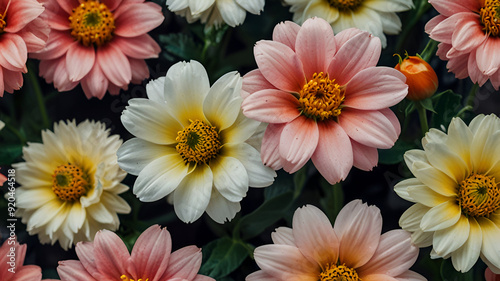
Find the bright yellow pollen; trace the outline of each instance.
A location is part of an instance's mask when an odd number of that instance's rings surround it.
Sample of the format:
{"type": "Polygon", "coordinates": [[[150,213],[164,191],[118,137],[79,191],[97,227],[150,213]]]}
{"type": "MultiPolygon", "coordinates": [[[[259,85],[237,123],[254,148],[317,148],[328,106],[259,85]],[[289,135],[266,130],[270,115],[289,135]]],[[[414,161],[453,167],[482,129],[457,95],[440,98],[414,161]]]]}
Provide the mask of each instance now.
{"type": "Polygon", "coordinates": [[[472,174],[460,183],[458,190],[458,194],[457,201],[462,210],[462,212],[469,216],[476,217],[487,217],[492,213],[500,208],[500,189],[494,178],[495,177],[478,174],[472,174]]]}
{"type": "Polygon", "coordinates": [[[343,87],[335,83],[335,79],[331,80],[329,79],[327,74],[321,73],[314,73],[313,78],[306,84],[305,84],[300,92],[300,96],[299,101],[300,105],[299,109],[304,116],[322,121],[326,119],[330,119],[341,114],[341,105],[345,98],[345,92],[343,87]]]}
{"type": "Polygon", "coordinates": [[[10,5],[11,1],[9,1],[6,8],[5,9],[4,13],[2,14],[0,14],[0,34],[3,33],[5,28],[7,24],[5,18],[5,17],[7,13],[7,11],[10,5]]]}
{"type": "Polygon", "coordinates": [[[338,265],[332,263],[328,263],[330,264],[327,264],[325,269],[320,273],[319,277],[319,281],[361,281],[356,271],[352,268],[348,267],[344,265],[346,264],[338,265]]]}
{"type": "MultiPolygon", "coordinates": [[[[123,275],[119,278],[123,281],[136,281],[133,279],[131,279],[125,275],[123,275]]],[[[150,278],[142,279],[143,278],[136,280],[138,281],[148,281],[149,279],[150,278]]]]}
{"type": "Polygon", "coordinates": [[[221,144],[220,137],[216,129],[216,127],[210,126],[199,120],[192,121],[189,126],[178,132],[176,148],[186,164],[192,163],[196,164],[201,163],[208,163],[209,161],[217,156],[221,148],[221,144]]]}
{"type": "Polygon", "coordinates": [[[72,202],[78,200],[82,196],[86,194],[90,189],[92,185],[91,179],[89,175],[85,172],[77,165],[68,164],[66,165],[62,165],[57,167],[52,176],[53,180],[52,189],[56,196],[62,200],[72,202]]]}
{"type": "Polygon", "coordinates": [[[330,6],[339,10],[344,11],[350,10],[354,10],[360,6],[362,4],[363,0],[327,0],[330,6]]]}
{"type": "Polygon", "coordinates": [[[498,37],[500,34],[500,0],[484,0],[484,6],[480,9],[479,16],[480,14],[480,19],[484,27],[483,28],[484,31],[491,36],[498,37]]]}
{"type": "Polygon", "coordinates": [[[73,10],[73,11],[69,18],[71,31],[71,35],[78,41],[85,46],[91,46],[93,45],[97,47],[104,45],[112,39],[115,27],[113,14],[109,10],[106,5],[94,0],[86,0],[73,10]]]}

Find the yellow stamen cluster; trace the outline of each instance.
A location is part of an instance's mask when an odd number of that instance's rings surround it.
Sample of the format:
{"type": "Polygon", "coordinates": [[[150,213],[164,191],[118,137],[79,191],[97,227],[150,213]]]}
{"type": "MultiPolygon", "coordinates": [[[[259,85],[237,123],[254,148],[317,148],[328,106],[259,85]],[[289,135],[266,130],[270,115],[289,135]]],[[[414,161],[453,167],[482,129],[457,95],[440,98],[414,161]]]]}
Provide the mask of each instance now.
{"type": "Polygon", "coordinates": [[[359,281],[361,280],[358,275],[356,271],[352,268],[345,266],[345,264],[340,265],[332,264],[334,263],[331,263],[327,264],[325,269],[320,273],[319,277],[319,281],[359,281]]]}
{"type": "Polygon", "coordinates": [[[321,73],[314,73],[312,79],[306,84],[305,84],[300,92],[300,96],[299,101],[300,105],[299,109],[304,116],[322,121],[326,119],[330,119],[341,114],[341,105],[345,98],[345,92],[343,87],[335,83],[335,79],[331,80],[329,79],[327,74],[321,73]]]}
{"type": "Polygon", "coordinates": [[[97,47],[104,45],[112,39],[115,27],[113,14],[109,10],[106,5],[94,0],[87,0],[74,9],[73,10],[69,18],[71,31],[71,35],[78,41],[85,46],[91,46],[93,45],[97,47]]]}
{"type": "Polygon", "coordinates": [[[178,132],[176,149],[183,159],[186,164],[193,163],[193,164],[204,163],[208,163],[209,161],[217,156],[221,148],[221,143],[219,135],[216,129],[216,127],[210,126],[199,120],[192,121],[189,126],[178,132]]]}
{"type": "MultiPolygon", "coordinates": [[[[134,279],[130,279],[128,276],[124,275],[123,275],[119,278],[123,281],[135,281],[134,279]]],[[[138,281],[148,281],[149,279],[150,278],[142,279],[143,278],[136,280],[138,281]]]]}
{"type": "Polygon", "coordinates": [[[498,185],[496,182],[494,177],[480,174],[472,174],[461,182],[458,188],[458,194],[457,201],[462,210],[462,212],[469,216],[476,217],[487,217],[492,213],[500,208],[500,190],[498,185]]]}
{"type": "Polygon", "coordinates": [[[327,0],[330,6],[338,9],[342,11],[353,10],[354,10],[360,6],[362,4],[363,0],[327,0]]]}
{"type": "Polygon", "coordinates": [[[68,164],[66,165],[62,165],[57,167],[52,176],[53,180],[52,189],[56,196],[62,200],[72,202],[78,200],[81,196],[85,195],[92,186],[90,176],[85,172],[77,165],[68,164]]]}
{"type": "Polygon", "coordinates": [[[5,9],[5,10],[3,14],[0,14],[0,34],[3,33],[5,28],[7,24],[5,20],[5,17],[7,13],[8,7],[9,9],[10,3],[12,1],[9,1],[6,8],[5,9]]]}
{"type": "Polygon", "coordinates": [[[480,13],[480,19],[484,27],[483,28],[484,32],[492,36],[498,37],[500,34],[500,0],[484,0],[484,6],[480,10],[479,15],[480,13]]]}

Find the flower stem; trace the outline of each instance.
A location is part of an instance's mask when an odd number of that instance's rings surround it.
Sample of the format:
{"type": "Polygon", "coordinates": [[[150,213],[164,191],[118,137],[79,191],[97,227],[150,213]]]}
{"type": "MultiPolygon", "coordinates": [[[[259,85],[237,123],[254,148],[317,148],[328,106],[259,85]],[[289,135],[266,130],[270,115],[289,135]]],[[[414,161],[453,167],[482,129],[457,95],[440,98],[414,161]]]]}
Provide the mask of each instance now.
{"type": "Polygon", "coordinates": [[[470,91],[469,92],[466,102],[465,106],[471,106],[473,108],[475,96],[478,91],[479,87],[478,83],[475,83],[472,87],[470,91]]]}
{"type": "Polygon", "coordinates": [[[419,1],[415,1],[419,3],[415,5],[417,5],[415,8],[415,13],[412,12],[409,16],[410,19],[405,26],[399,37],[399,39],[397,43],[396,50],[398,52],[400,52],[402,48],[404,43],[415,25],[431,6],[431,4],[429,4],[427,0],[423,0],[419,1]]]}
{"type": "Polygon", "coordinates": [[[427,117],[426,113],[426,109],[424,108],[420,102],[416,102],[415,105],[418,113],[421,126],[422,134],[422,136],[425,136],[426,133],[429,129],[427,117]]]}
{"type": "Polygon", "coordinates": [[[44,100],[42,91],[38,80],[34,72],[33,68],[34,68],[32,63],[28,61],[28,76],[36,96],[37,101],[41,116],[42,120],[43,128],[47,128],[50,126],[50,122],[48,116],[45,103],[44,100]]]}
{"type": "Polygon", "coordinates": [[[427,62],[429,62],[431,58],[435,55],[436,49],[438,45],[438,42],[431,39],[430,38],[426,46],[420,55],[421,58],[427,62]]]}

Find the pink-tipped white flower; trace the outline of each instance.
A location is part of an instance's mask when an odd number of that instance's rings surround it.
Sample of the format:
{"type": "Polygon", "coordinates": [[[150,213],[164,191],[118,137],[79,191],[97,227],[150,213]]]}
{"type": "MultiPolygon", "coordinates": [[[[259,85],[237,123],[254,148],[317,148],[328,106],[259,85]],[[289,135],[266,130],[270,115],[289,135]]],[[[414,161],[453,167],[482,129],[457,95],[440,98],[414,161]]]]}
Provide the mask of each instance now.
{"type": "Polygon", "coordinates": [[[337,217],[333,227],[324,213],[316,207],[309,205],[296,210],[293,217],[293,228],[283,227],[277,228],[272,235],[273,244],[261,246],[255,249],[254,255],[256,263],[262,269],[247,276],[246,281],[278,281],[299,280],[303,281],[360,280],[393,280],[408,281],[427,280],[409,269],[414,263],[418,256],[418,248],[411,243],[410,233],[402,230],[391,230],[381,235],[382,221],[380,211],[377,207],[364,204],[359,200],[354,200],[343,207],[337,217]]]}
{"type": "Polygon", "coordinates": [[[76,253],[79,260],[68,260],[59,262],[57,270],[62,281],[73,281],[77,280],[96,281],[109,280],[132,281],[165,281],[169,280],[196,281],[215,281],[212,278],[197,274],[201,265],[202,257],[201,250],[195,246],[188,246],[171,253],[172,242],[170,234],[166,229],[154,224],[143,232],[136,242],[130,254],[125,245],[119,237],[111,231],[103,230],[97,233],[93,242],[81,242],[76,245],[76,253]]]}
{"type": "Polygon", "coordinates": [[[381,45],[379,39],[357,29],[349,29],[341,32],[335,36],[329,24],[321,18],[313,18],[306,21],[301,27],[291,22],[281,23],[274,28],[273,41],[258,41],[253,52],[259,69],[250,72],[244,76],[243,90],[248,92],[242,104],[243,112],[247,117],[269,124],[263,138],[261,156],[264,163],[276,170],[282,168],[291,173],[298,171],[310,158],[322,175],[332,184],[346,177],[353,165],[363,170],[370,170],[377,164],[378,158],[377,148],[391,148],[400,134],[400,125],[395,115],[388,107],[395,105],[405,97],[408,91],[404,75],[396,70],[388,67],[376,67],[381,51],[381,45]]]}
{"type": "Polygon", "coordinates": [[[431,0],[429,1],[440,14],[432,19],[426,24],[425,29],[432,39],[439,42],[437,54],[442,60],[448,61],[447,68],[455,74],[456,78],[463,79],[469,76],[473,83],[477,83],[481,86],[489,80],[495,89],[499,91],[500,85],[500,57],[498,53],[500,46],[500,0],[463,0],[459,1],[453,0],[431,0]]]}
{"type": "Polygon", "coordinates": [[[43,6],[35,0],[0,0],[0,97],[2,97],[5,91],[10,93],[21,88],[23,84],[23,78],[22,74],[27,72],[26,64],[28,53],[39,51],[44,47],[50,30],[46,22],[39,17],[45,11],[43,6]]]}
{"type": "Polygon", "coordinates": [[[48,83],[52,83],[60,91],[68,91],[80,84],[87,98],[95,97],[102,99],[107,91],[114,95],[118,94],[121,89],[127,89],[130,82],[139,83],[149,76],[149,68],[143,59],[156,58],[160,51],[160,47],[147,33],[161,24],[164,18],[160,6],[152,2],[144,2],[144,0],[41,0],[46,8],[44,15],[50,26],[51,31],[46,47],[33,57],[41,60],[40,67],[40,75],[44,77],[48,83]]]}
{"type": "Polygon", "coordinates": [[[0,248],[0,280],[5,281],[41,281],[42,275],[40,267],[35,265],[23,265],[26,253],[27,248],[26,244],[20,245],[15,238],[10,238],[6,239],[0,248]]]}

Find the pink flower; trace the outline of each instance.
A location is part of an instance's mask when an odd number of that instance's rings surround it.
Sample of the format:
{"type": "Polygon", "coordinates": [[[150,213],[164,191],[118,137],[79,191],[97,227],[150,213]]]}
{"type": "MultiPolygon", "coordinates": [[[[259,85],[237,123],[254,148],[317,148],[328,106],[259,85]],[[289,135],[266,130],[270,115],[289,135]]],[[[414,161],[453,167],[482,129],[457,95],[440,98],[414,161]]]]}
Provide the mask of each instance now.
{"type": "Polygon", "coordinates": [[[499,91],[500,83],[500,57],[497,52],[500,48],[500,13],[500,1],[496,0],[484,0],[480,1],[476,0],[431,0],[429,1],[440,14],[432,19],[426,24],[425,29],[432,39],[441,42],[438,46],[437,55],[443,60],[448,61],[447,68],[455,74],[456,78],[462,79],[469,76],[473,83],[477,83],[481,86],[489,79],[495,89],[499,91]]]}
{"type": "Polygon", "coordinates": [[[313,18],[305,21],[301,27],[291,22],[281,23],[274,28],[273,41],[258,41],[254,49],[255,59],[259,68],[244,75],[243,90],[251,94],[244,94],[243,112],[247,117],[269,124],[263,138],[261,157],[263,162],[276,170],[282,168],[291,173],[298,171],[310,158],[322,175],[332,184],[346,177],[353,165],[363,170],[370,170],[377,164],[378,158],[377,148],[389,148],[393,146],[400,132],[400,125],[395,115],[388,107],[396,104],[407,95],[407,87],[404,75],[394,69],[387,67],[376,67],[381,51],[381,44],[379,39],[357,29],[347,29],[334,36],[331,26],[324,20],[319,18],[313,18]]]}
{"type": "Polygon", "coordinates": [[[51,31],[46,47],[33,57],[41,60],[40,65],[40,75],[55,86],[59,91],[68,91],[81,84],[87,98],[95,97],[102,99],[107,90],[113,95],[117,95],[121,89],[127,89],[130,82],[139,83],[149,76],[149,69],[144,59],[157,57],[160,51],[160,47],[147,33],[162,23],[164,18],[160,6],[154,3],[141,0],[41,0],[46,7],[45,16],[50,26],[51,31]]]}
{"type": "Polygon", "coordinates": [[[309,205],[296,210],[293,217],[293,228],[283,227],[277,228],[271,236],[274,244],[261,246],[255,249],[254,253],[255,261],[261,270],[255,272],[246,277],[246,281],[288,281],[292,280],[309,281],[352,280],[375,281],[406,281],[427,280],[422,276],[410,270],[418,256],[418,247],[412,244],[410,234],[402,230],[391,230],[381,235],[382,219],[379,208],[372,206],[368,207],[359,200],[354,200],[344,206],[338,215],[333,227],[324,213],[316,207],[309,205]]]}
{"type": "Polygon", "coordinates": [[[143,232],[137,240],[130,254],[121,239],[113,232],[106,230],[98,231],[93,242],[79,242],[76,247],[76,251],[79,261],[69,260],[59,262],[57,270],[62,281],[79,281],[83,280],[90,281],[112,280],[135,281],[161,281],[174,280],[197,281],[215,281],[212,278],[197,274],[201,265],[202,257],[201,250],[195,246],[188,246],[171,253],[171,240],[170,233],[158,225],[153,225],[143,232]]]}
{"type": "Polygon", "coordinates": [[[492,272],[492,270],[488,267],[485,271],[485,277],[486,281],[500,281],[500,274],[496,274],[492,272]]]}
{"type": "Polygon", "coordinates": [[[23,84],[23,78],[22,74],[27,72],[26,64],[27,58],[27,54],[33,52],[40,50],[44,47],[50,30],[46,22],[39,17],[44,10],[43,6],[35,0],[0,0],[0,97],[3,97],[4,91],[11,93],[21,88],[23,84]]]}
{"type": "Polygon", "coordinates": [[[0,280],[5,281],[41,281],[42,275],[40,267],[35,265],[23,265],[26,253],[27,248],[26,244],[21,245],[17,242],[16,237],[6,239],[0,248],[0,280]]]}

